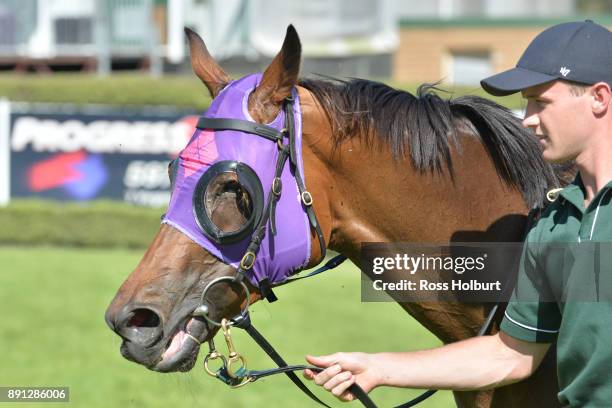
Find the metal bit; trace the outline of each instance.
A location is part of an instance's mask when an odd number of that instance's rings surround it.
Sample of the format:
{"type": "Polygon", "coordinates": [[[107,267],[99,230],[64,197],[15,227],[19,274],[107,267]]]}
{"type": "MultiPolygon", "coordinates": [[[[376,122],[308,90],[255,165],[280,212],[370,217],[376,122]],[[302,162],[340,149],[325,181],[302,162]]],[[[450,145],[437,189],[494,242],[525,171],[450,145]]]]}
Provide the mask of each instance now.
{"type": "Polygon", "coordinates": [[[196,308],[192,314],[192,316],[201,317],[207,317],[209,313],[209,310],[208,305],[202,304],[196,308]]]}

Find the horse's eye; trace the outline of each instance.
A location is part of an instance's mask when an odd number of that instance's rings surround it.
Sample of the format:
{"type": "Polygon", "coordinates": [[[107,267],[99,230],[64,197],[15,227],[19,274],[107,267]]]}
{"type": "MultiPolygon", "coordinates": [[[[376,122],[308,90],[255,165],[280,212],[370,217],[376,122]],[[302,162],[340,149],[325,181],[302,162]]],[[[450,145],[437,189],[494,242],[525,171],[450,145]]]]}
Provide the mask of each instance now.
{"type": "Polygon", "coordinates": [[[216,163],[204,172],[197,183],[193,194],[193,210],[198,226],[204,234],[216,243],[225,244],[237,242],[251,235],[255,226],[257,226],[263,214],[264,200],[263,188],[257,174],[246,164],[233,161],[221,161],[216,163]]]}
{"type": "Polygon", "coordinates": [[[236,173],[230,172],[226,172],[218,175],[211,180],[206,189],[203,197],[206,214],[215,226],[222,232],[227,233],[238,231],[243,228],[250,218],[253,212],[252,198],[246,189],[241,186],[237,179],[236,173]]]}

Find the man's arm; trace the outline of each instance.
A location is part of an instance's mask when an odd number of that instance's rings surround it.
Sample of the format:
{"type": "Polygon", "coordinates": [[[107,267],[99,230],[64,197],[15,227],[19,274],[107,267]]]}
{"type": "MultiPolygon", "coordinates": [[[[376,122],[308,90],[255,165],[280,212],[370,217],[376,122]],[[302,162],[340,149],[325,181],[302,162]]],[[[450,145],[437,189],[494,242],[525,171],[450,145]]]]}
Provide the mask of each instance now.
{"type": "Polygon", "coordinates": [[[549,347],[550,343],[534,343],[522,341],[501,332],[494,335],[473,338],[441,347],[423,351],[369,354],[363,353],[338,353],[327,356],[317,357],[307,356],[310,363],[327,369],[317,374],[309,370],[305,372],[306,378],[311,379],[344,401],[354,400],[354,396],[345,390],[356,381],[367,392],[378,386],[459,390],[489,389],[512,383],[529,377],[539,366],[549,347]]]}

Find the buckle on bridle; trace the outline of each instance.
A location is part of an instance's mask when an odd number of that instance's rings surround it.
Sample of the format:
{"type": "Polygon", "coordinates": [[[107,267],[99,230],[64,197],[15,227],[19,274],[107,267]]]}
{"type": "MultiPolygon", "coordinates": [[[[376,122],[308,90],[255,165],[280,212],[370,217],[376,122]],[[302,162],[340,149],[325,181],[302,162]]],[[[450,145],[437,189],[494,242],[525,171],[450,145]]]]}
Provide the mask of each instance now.
{"type": "Polygon", "coordinates": [[[313,198],[310,192],[306,191],[304,191],[301,193],[301,197],[302,203],[306,206],[311,206],[313,203],[313,198]]]}
{"type": "Polygon", "coordinates": [[[276,177],[273,179],[272,188],[272,193],[276,196],[280,196],[282,191],[282,182],[280,177],[276,177]]]}
{"type": "Polygon", "coordinates": [[[243,257],[240,262],[240,266],[244,271],[248,270],[252,268],[256,259],[256,254],[253,252],[249,251],[248,250],[243,257]]]}

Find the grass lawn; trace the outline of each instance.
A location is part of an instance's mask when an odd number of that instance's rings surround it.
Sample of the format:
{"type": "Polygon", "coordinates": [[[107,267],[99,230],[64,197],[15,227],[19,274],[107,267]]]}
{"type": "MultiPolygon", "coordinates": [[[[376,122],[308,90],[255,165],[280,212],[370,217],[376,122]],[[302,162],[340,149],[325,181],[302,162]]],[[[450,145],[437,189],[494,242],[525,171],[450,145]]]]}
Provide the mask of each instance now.
{"type": "MultiPolygon", "coordinates": [[[[0,334],[0,347],[4,352],[0,369],[0,386],[70,386],[70,403],[51,406],[90,407],[163,407],[183,406],[206,407],[317,407],[283,376],[272,377],[234,391],[205,374],[199,362],[191,373],[157,374],[124,359],[119,354],[120,339],[106,327],[103,317],[105,309],[122,281],[137,263],[143,251],[48,248],[24,248],[0,247],[0,300],[3,313],[0,334]]],[[[393,303],[360,303],[360,272],[351,264],[309,280],[301,281],[278,290],[279,301],[273,304],[260,302],[251,309],[255,325],[267,337],[290,364],[303,364],[303,355],[348,351],[410,350],[439,345],[438,341],[393,303]]],[[[250,368],[270,368],[273,364],[244,333],[234,331],[236,348],[247,357],[250,368]]],[[[371,394],[381,408],[396,405],[417,395],[420,391],[379,388],[371,394]]],[[[440,392],[418,407],[446,407],[454,405],[450,392],[440,392]]],[[[319,390],[314,391],[333,406],[360,406],[356,403],[343,405],[319,390]]],[[[50,406],[46,404],[3,403],[2,407],[50,406]]],[[[220,350],[225,350],[222,338],[216,341],[220,350]]]]}
{"type": "MultiPolygon", "coordinates": [[[[49,75],[22,75],[7,73],[0,73],[0,98],[4,97],[13,101],[81,104],[142,105],[164,105],[200,111],[206,109],[211,101],[207,91],[195,75],[168,75],[158,78],[153,78],[139,73],[123,74],[114,74],[108,77],[100,77],[95,75],[70,73],[49,75]]],[[[491,99],[512,109],[520,109],[524,104],[519,94],[500,98],[489,95],[477,84],[470,86],[452,86],[448,84],[442,84],[438,87],[446,91],[441,93],[442,98],[456,97],[467,94],[477,95],[491,99]]],[[[368,78],[389,84],[394,87],[414,93],[420,84],[393,81],[388,78],[368,78]]],[[[239,78],[243,75],[237,74],[232,78],[239,78]]]]}

